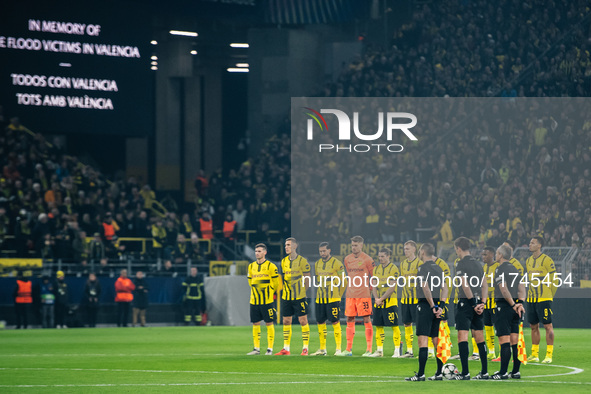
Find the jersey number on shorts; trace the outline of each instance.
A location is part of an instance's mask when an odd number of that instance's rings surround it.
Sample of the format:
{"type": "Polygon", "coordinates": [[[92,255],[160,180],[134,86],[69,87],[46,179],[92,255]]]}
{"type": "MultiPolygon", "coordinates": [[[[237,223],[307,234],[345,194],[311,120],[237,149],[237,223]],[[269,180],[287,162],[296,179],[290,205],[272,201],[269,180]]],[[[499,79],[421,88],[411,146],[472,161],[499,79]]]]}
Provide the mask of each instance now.
{"type": "Polygon", "coordinates": [[[269,308],[268,311],[269,317],[272,318],[273,318],[274,313],[274,309],[273,308],[269,308]]]}
{"type": "Polygon", "coordinates": [[[396,317],[396,313],[395,312],[392,312],[388,313],[388,319],[390,322],[394,322],[396,317]]]}
{"type": "Polygon", "coordinates": [[[369,303],[367,302],[363,302],[363,309],[369,309],[369,303]]]}
{"type": "Polygon", "coordinates": [[[339,312],[339,308],[335,307],[333,308],[332,309],[332,314],[336,319],[338,316],[339,312]]]}

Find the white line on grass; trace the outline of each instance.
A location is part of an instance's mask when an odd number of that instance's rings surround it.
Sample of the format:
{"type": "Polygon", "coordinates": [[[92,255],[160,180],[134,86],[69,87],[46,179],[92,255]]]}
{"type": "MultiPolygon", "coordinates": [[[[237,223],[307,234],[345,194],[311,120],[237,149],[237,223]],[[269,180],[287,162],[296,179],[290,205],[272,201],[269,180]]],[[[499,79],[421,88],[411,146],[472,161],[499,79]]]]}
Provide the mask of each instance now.
{"type": "Polygon", "coordinates": [[[78,353],[74,354],[52,353],[39,354],[33,353],[27,354],[4,354],[0,355],[0,359],[2,357],[54,357],[58,356],[75,357],[126,357],[150,357],[189,356],[238,356],[243,354],[230,353],[220,354],[213,354],[209,353],[205,354],[198,354],[176,353],[178,354],[171,353],[161,354],[163,353],[153,354],[148,353],[124,354],[116,354],[78,353]]]}
{"type": "MultiPolygon", "coordinates": [[[[360,375],[330,374],[289,373],[254,372],[234,371],[203,371],[199,370],[195,371],[171,370],[152,370],[108,369],[84,368],[55,368],[25,367],[21,368],[17,367],[11,367],[1,368],[0,366],[0,370],[34,370],[38,371],[42,370],[63,371],[78,371],[101,372],[117,372],[156,373],[182,373],[205,374],[251,375],[263,375],[286,376],[332,377],[349,378],[367,378],[390,379],[398,379],[403,378],[398,376],[382,376],[360,375]]],[[[565,373],[542,375],[526,376],[529,379],[573,375],[581,373],[585,370],[579,368],[559,365],[534,363],[533,365],[570,369],[570,371],[565,373]]]]}
{"type": "Polygon", "coordinates": [[[527,376],[527,378],[532,378],[549,377],[560,376],[573,375],[578,374],[583,372],[584,370],[580,368],[566,366],[549,364],[541,364],[536,363],[531,365],[537,365],[550,367],[554,367],[571,369],[571,371],[566,373],[557,374],[541,375],[531,376],[527,376]]]}
{"type": "MultiPolygon", "coordinates": [[[[290,384],[311,384],[317,382],[305,381],[295,381],[291,382],[205,382],[183,383],[139,383],[103,384],[56,384],[52,385],[48,384],[36,385],[0,385],[0,388],[31,388],[84,387],[131,387],[154,386],[162,387],[167,386],[212,386],[235,385],[267,385],[290,384]]],[[[321,382],[324,384],[344,384],[367,383],[394,383],[390,380],[372,380],[368,381],[353,380],[349,381],[331,381],[321,382]]],[[[514,380],[510,382],[542,383],[563,384],[590,385],[591,382],[572,382],[554,381],[544,382],[529,380],[522,380],[518,381],[514,380]]],[[[495,384],[503,384],[501,383],[492,383],[495,384]]]]}
{"type": "Polygon", "coordinates": [[[180,373],[203,374],[245,375],[263,375],[286,376],[298,376],[321,377],[363,378],[396,379],[400,379],[403,377],[397,376],[379,376],[332,374],[320,374],[298,373],[283,373],[261,372],[229,371],[205,371],[199,370],[195,371],[181,370],[143,370],[121,369],[109,369],[87,368],[56,368],[28,367],[0,367],[0,370],[17,370],[40,371],[44,370],[53,371],[77,371],[100,372],[118,372],[157,373],[180,373]]]}

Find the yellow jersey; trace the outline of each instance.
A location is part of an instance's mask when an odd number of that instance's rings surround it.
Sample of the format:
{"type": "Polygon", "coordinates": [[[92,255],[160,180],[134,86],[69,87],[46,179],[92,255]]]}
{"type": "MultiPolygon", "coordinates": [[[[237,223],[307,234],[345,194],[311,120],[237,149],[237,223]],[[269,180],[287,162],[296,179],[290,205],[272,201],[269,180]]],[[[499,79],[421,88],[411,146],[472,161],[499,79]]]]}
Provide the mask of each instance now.
{"type": "Polygon", "coordinates": [[[309,275],[311,270],[310,265],[304,257],[298,255],[294,260],[290,260],[290,256],[287,256],[282,260],[280,269],[281,269],[282,280],[283,284],[282,295],[282,300],[297,300],[306,297],[306,289],[304,285],[303,278],[305,275],[309,275]]]}
{"type": "Polygon", "coordinates": [[[254,305],[262,305],[272,303],[274,293],[279,283],[279,278],[277,266],[273,263],[267,260],[260,264],[256,261],[251,263],[248,268],[248,272],[247,277],[251,288],[250,303],[254,305]]]}
{"type": "Polygon", "coordinates": [[[485,306],[486,309],[494,309],[496,306],[494,295],[494,274],[499,264],[498,262],[494,262],[491,264],[484,264],[483,269],[485,279],[488,283],[488,297],[487,302],[485,306]]]}
{"type": "Polygon", "coordinates": [[[404,287],[402,288],[401,303],[404,304],[414,304],[418,303],[418,300],[416,292],[416,286],[415,279],[417,275],[418,268],[423,262],[417,257],[411,261],[405,259],[400,265],[400,275],[406,278],[406,282],[404,287]],[[412,276],[413,280],[409,280],[412,276]]]}
{"type": "MultiPolygon", "coordinates": [[[[400,274],[398,269],[394,263],[390,263],[384,267],[381,263],[373,269],[373,276],[378,278],[379,282],[378,286],[376,288],[377,293],[380,298],[385,294],[392,285],[396,288],[396,281],[400,274]]],[[[384,300],[382,306],[374,306],[377,308],[386,308],[398,305],[397,288],[390,296],[390,297],[384,300]]]]}
{"type": "Polygon", "coordinates": [[[535,302],[552,301],[557,288],[554,284],[554,279],[556,271],[554,262],[550,257],[542,253],[537,259],[531,256],[526,260],[526,264],[528,285],[528,289],[527,302],[535,302]]]}
{"type": "Polygon", "coordinates": [[[508,261],[519,271],[520,277],[524,275],[524,269],[522,264],[515,258],[513,257],[508,261]]]}
{"type": "Polygon", "coordinates": [[[344,267],[342,262],[334,257],[332,257],[326,261],[319,259],[315,264],[315,275],[317,279],[317,284],[316,303],[321,304],[325,304],[340,301],[341,299],[344,288],[344,282],[342,274],[344,273],[344,267]],[[332,282],[332,278],[336,277],[339,277],[338,281],[332,282]],[[335,284],[342,284],[338,287],[332,287],[333,282],[335,284]]]}

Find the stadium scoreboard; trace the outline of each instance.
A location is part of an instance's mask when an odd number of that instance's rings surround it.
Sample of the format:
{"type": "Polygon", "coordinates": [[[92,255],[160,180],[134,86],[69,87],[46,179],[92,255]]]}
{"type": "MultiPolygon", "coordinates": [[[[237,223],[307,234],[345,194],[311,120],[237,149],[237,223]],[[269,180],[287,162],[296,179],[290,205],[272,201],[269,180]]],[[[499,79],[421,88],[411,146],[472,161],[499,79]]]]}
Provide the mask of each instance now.
{"type": "Polygon", "coordinates": [[[34,131],[45,132],[121,134],[132,136],[143,136],[152,131],[153,73],[151,69],[151,19],[139,10],[123,5],[114,7],[85,5],[51,6],[41,3],[33,7],[23,2],[10,5],[0,16],[0,101],[5,118],[18,116],[23,124],[34,131]]]}

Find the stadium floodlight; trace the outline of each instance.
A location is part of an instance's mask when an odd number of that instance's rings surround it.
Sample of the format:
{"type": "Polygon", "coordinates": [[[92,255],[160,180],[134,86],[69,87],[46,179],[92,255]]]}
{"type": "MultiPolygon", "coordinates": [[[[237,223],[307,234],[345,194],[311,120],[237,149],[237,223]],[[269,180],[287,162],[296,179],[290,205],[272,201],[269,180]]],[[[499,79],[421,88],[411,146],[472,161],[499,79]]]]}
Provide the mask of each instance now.
{"type": "Polygon", "coordinates": [[[156,66],[151,66],[151,70],[158,70],[158,67],[156,66]]]}
{"type": "Polygon", "coordinates": [[[244,68],[248,68],[249,67],[249,63],[236,63],[236,67],[244,68]]]}
{"type": "Polygon", "coordinates": [[[227,71],[230,72],[239,72],[246,73],[250,71],[248,70],[250,69],[241,67],[242,68],[227,68],[227,71]]]}
{"type": "Polygon", "coordinates": [[[197,55],[198,54],[197,50],[191,50],[190,53],[192,55],[197,55]]]}
{"type": "Polygon", "coordinates": [[[159,64],[158,63],[157,61],[153,61],[152,60],[151,65],[155,66],[159,64]]]}
{"type": "Polygon", "coordinates": [[[233,48],[249,48],[249,44],[247,43],[232,43],[229,45],[233,48]]]}
{"type": "Polygon", "coordinates": [[[158,60],[158,57],[154,55],[152,57],[151,55],[151,60],[158,60]]]}
{"type": "Polygon", "coordinates": [[[158,43],[156,40],[152,40],[151,39],[150,44],[155,45],[159,44],[158,43]]]}
{"type": "Polygon", "coordinates": [[[199,33],[195,32],[185,31],[175,30],[171,30],[168,32],[172,35],[184,36],[191,37],[197,37],[199,33]]]}
{"type": "Polygon", "coordinates": [[[70,67],[72,66],[71,63],[59,63],[59,66],[62,67],[70,67]]]}

